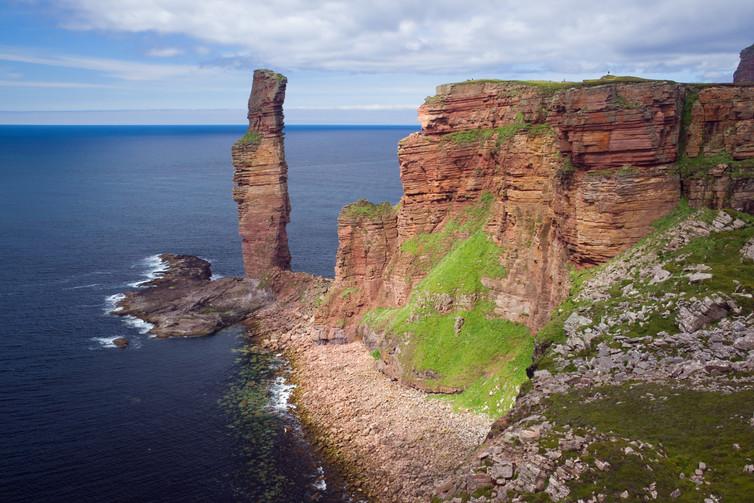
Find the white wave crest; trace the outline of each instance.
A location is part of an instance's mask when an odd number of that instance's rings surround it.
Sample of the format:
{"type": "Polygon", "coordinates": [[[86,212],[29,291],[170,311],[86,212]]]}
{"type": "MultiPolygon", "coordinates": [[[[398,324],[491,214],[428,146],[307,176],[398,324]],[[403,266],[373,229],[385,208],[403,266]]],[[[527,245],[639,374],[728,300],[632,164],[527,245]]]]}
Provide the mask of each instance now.
{"type": "Polygon", "coordinates": [[[119,338],[121,336],[115,336],[111,337],[92,337],[90,340],[94,341],[100,344],[101,348],[114,348],[118,347],[114,344],[114,340],[119,338]]]}
{"type": "Polygon", "coordinates": [[[296,386],[286,381],[285,377],[279,375],[270,386],[270,397],[269,408],[280,413],[286,413],[295,408],[295,405],[291,403],[291,396],[296,386]]]}
{"type": "Polygon", "coordinates": [[[118,294],[111,295],[105,298],[105,306],[104,310],[106,314],[114,313],[123,309],[117,306],[118,303],[125,298],[125,295],[121,293],[116,293],[118,294]]]}
{"type": "Polygon", "coordinates": [[[133,282],[127,284],[129,287],[138,288],[151,281],[157,278],[168,269],[168,264],[161,259],[159,255],[152,255],[138,262],[134,267],[139,267],[143,268],[143,279],[133,282]]]}
{"type": "Polygon", "coordinates": [[[123,320],[126,325],[130,327],[138,330],[140,334],[148,334],[154,327],[154,325],[150,323],[136,317],[128,315],[123,317],[123,320]]]}

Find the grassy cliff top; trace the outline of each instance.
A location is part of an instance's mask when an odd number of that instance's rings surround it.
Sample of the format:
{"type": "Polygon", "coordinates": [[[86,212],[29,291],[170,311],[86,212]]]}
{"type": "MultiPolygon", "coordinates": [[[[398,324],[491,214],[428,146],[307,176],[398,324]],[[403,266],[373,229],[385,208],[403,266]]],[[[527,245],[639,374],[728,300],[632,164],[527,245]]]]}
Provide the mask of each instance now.
{"type": "Polygon", "coordinates": [[[392,215],[396,209],[388,202],[374,203],[367,200],[363,199],[350,204],[349,204],[342,209],[340,215],[341,217],[360,220],[363,219],[380,219],[392,215]]]}

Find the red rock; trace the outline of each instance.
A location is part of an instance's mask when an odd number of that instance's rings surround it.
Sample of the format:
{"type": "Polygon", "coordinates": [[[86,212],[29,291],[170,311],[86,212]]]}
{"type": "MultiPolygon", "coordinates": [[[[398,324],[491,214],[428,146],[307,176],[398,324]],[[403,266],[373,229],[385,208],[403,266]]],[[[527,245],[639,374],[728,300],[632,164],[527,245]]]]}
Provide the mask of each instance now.
{"type": "Polygon", "coordinates": [[[754,83],[754,44],[740,51],[740,62],[734,74],[733,79],[734,83],[754,83]]]}
{"type": "Polygon", "coordinates": [[[286,229],[289,220],[290,208],[287,186],[287,165],[285,160],[283,130],[283,105],[287,80],[283,75],[267,70],[255,70],[248,107],[249,130],[246,137],[233,144],[232,155],[234,170],[234,181],[233,198],[238,203],[239,219],[239,229],[242,240],[244,266],[247,277],[260,278],[264,277],[275,269],[290,269],[290,258],[286,229]]]}

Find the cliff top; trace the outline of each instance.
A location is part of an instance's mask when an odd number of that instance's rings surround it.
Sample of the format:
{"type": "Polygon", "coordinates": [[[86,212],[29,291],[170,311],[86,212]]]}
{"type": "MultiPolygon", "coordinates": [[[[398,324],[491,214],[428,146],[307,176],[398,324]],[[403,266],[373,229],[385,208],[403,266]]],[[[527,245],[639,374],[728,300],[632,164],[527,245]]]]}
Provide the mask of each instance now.
{"type": "MultiPolygon", "coordinates": [[[[523,86],[540,89],[546,93],[555,93],[569,89],[576,88],[594,87],[615,84],[629,85],[634,84],[676,84],[698,88],[737,85],[743,85],[739,83],[734,84],[726,83],[680,83],[667,79],[649,79],[633,76],[621,76],[608,74],[596,79],[588,79],[581,81],[567,81],[527,80],[483,79],[471,79],[460,82],[442,84],[436,87],[436,95],[450,94],[455,89],[460,87],[489,84],[505,87],[516,86],[523,86]]],[[[741,52],[751,51],[754,55],[754,45],[741,52]]]]}

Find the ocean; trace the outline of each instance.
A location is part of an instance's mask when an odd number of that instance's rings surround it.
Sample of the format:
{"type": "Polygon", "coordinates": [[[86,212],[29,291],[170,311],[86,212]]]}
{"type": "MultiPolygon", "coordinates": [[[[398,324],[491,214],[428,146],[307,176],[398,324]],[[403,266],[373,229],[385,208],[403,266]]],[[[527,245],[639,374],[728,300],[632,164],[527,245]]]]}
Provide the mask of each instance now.
{"type": "MultiPolygon", "coordinates": [[[[163,251],[196,255],[209,259],[217,276],[242,274],[236,207],[231,198],[232,180],[230,146],[244,131],[244,126],[0,126],[0,432],[0,501],[345,501],[350,496],[335,470],[324,465],[309,445],[286,398],[291,389],[285,380],[287,364],[280,356],[247,350],[245,331],[233,327],[206,338],[167,340],[150,339],[142,323],[109,315],[113,297],[154,274],[160,263],[154,257],[163,251]],[[129,349],[115,349],[110,342],[119,335],[130,339],[129,349]]],[[[331,277],[337,245],[336,219],[340,207],[359,198],[396,203],[401,193],[396,155],[397,141],[418,128],[385,126],[290,126],[285,129],[292,216],[288,229],[294,269],[331,277]]]]}

